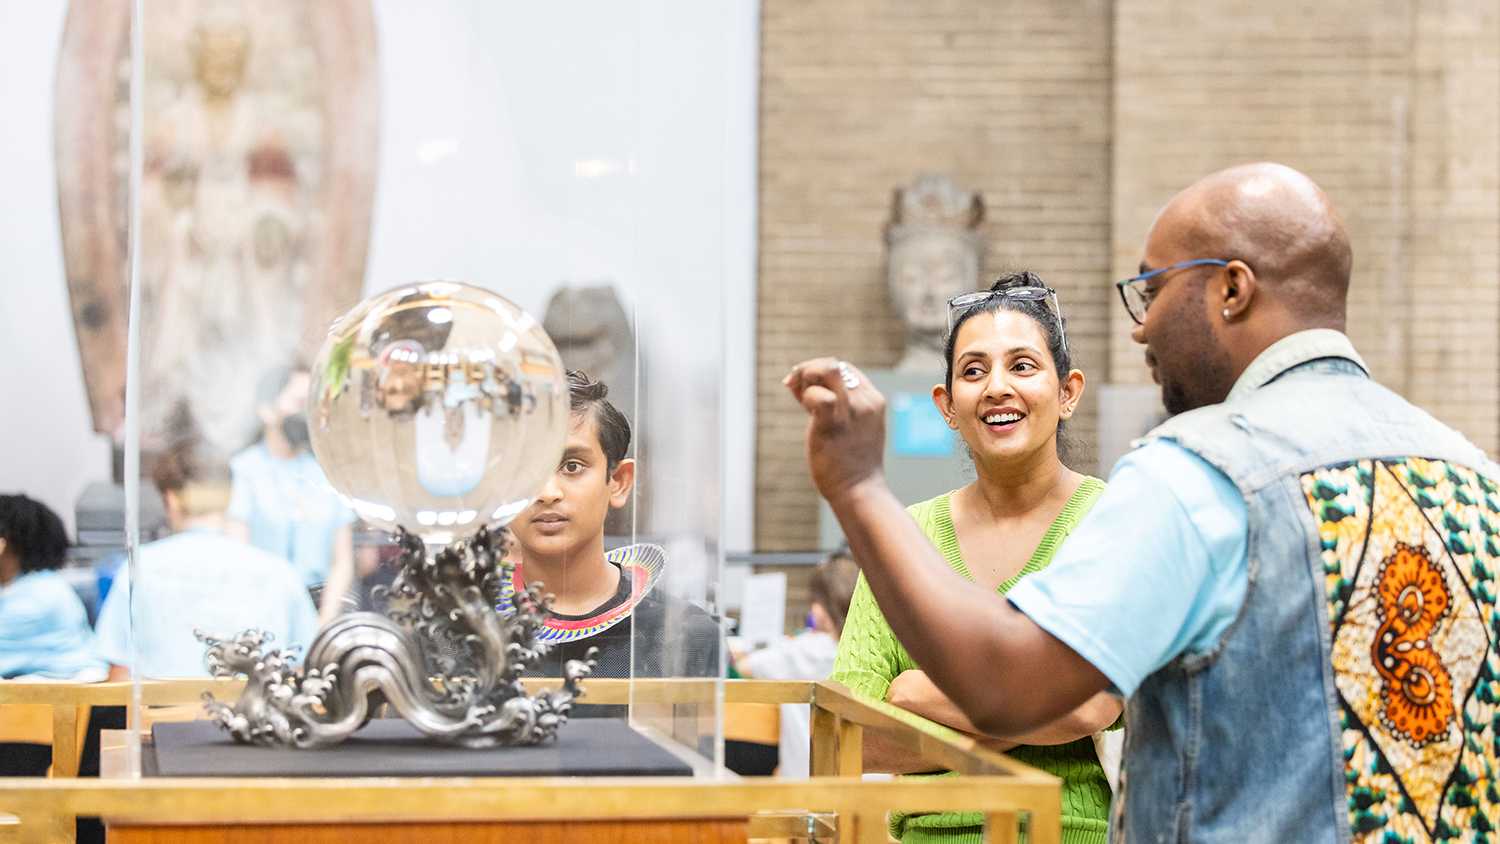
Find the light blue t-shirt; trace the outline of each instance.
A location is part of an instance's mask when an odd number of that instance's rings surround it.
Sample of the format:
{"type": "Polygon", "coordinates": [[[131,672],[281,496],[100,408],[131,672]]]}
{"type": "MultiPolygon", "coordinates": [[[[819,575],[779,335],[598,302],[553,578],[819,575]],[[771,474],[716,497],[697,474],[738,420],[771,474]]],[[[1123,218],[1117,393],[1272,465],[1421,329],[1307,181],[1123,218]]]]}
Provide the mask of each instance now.
{"type": "MultiPolygon", "coordinates": [[[[251,627],[274,634],[266,648],[302,647],[291,661],[296,662],[318,631],[317,613],[302,580],[287,561],[213,530],[193,529],[139,547],[137,563],[139,582],[134,608],[135,632],[140,638],[141,657],[140,676],[148,678],[208,677],[205,659],[206,646],[195,637],[194,630],[201,627],[208,634],[228,638],[251,627]]],[[[122,563],[99,614],[95,630],[97,653],[112,664],[131,666],[131,585],[127,565],[122,563]]]]}
{"type": "Polygon", "coordinates": [[[1017,608],[1100,670],[1112,682],[1112,691],[1128,698],[1145,677],[1180,655],[1201,653],[1212,649],[1240,611],[1248,585],[1248,511],[1244,498],[1226,476],[1195,454],[1170,441],[1157,440],[1131,452],[1116,464],[1108,485],[1092,509],[1058,551],[1051,566],[1022,580],[1006,595],[1017,608]]]}
{"type": "Polygon", "coordinates": [[[44,570],[19,575],[0,590],[0,678],[29,676],[90,682],[103,680],[108,665],[94,653],[94,636],[89,627],[85,609],[76,592],[63,576],[56,571],[44,570]]]}
{"type": "Polygon", "coordinates": [[[314,456],[304,451],[289,459],[274,457],[263,443],[256,443],[231,459],[232,483],[231,499],[226,515],[247,525],[251,544],[291,562],[308,586],[320,584],[326,580],[338,531],[355,520],[355,514],[339,500],[314,456]]]}

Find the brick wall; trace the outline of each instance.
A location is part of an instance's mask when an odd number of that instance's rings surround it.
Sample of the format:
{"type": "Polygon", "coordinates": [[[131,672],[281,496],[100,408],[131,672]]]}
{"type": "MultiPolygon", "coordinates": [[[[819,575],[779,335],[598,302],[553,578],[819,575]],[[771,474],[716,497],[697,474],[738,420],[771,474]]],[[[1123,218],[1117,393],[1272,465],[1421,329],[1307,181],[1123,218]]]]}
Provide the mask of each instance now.
{"type": "MultiPolygon", "coordinates": [[[[967,189],[982,191],[988,208],[985,275],[1029,267],[1058,289],[1072,329],[1076,357],[1085,372],[1104,372],[1109,268],[1109,7],[1103,2],[928,0],[763,0],[756,519],[757,550],[802,550],[816,546],[817,497],[806,471],[802,447],[805,417],[778,382],[794,362],[830,353],[869,367],[893,366],[900,355],[904,335],[887,293],[882,229],[889,216],[892,191],[923,171],[951,171],[967,189]]],[[[1076,429],[1093,429],[1093,404],[1084,402],[1076,429]]],[[[1085,441],[1078,465],[1093,465],[1092,442],[1085,441]]]]}
{"type": "MultiPolygon", "coordinates": [[[[1496,236],[1500,231],[1500,26],[1493,2],[1225,2],[1205,4],[1176,0],[1121,0],[1116,5],[1114,148],[1114,238],[1117,275],[1133,274],[1150,220],[1167,198],[1203,173],[1247,161],[1274,160],[1302,169],[1323,186],[1348,222],[1355,256],[1348,331],[1377,378],[1495,452],[1500,418],[1500,283],[1496,236]]],[[[1148,382],[1138,348],[1128,340],[1129,321],[1120,311],[1114,317],[1111,376],[1116,383],[1148,382]]]]}
{"type": "MultiPolygon", "coordinates": [[[[1183,0],[902,2],[895,0],[763,0],[756,542],[759,550],[801,550],[816,543],[816,500],[801,455],[804,417],[778,383],[792,362],[817,354],[835,354],[868,366],[890,366],[900,354],[901,332],[885,290],[882,233],[892,190],[923,170],[947,170],[984,195],[990,209],[985,274],[1021,267],[1036,270],[1061,293],[1079,363],[1094,385],[1148,381],[1110,281],[1133,273],[1150,219],[1171,195],[1206,172],[1246,161],[1273,159],[1304,170],[1324,187],[1347,218],[1356,251],[1349,333],[1378,377],[1494,453],[1500,445],[1500,15],[1494,2],[1242,0],[1205,4],[1183,0]]],[[[1076,465],[1093,466],[1094,404],[1086,400],[1075,428],[1085,441],[1076,465]]]]}

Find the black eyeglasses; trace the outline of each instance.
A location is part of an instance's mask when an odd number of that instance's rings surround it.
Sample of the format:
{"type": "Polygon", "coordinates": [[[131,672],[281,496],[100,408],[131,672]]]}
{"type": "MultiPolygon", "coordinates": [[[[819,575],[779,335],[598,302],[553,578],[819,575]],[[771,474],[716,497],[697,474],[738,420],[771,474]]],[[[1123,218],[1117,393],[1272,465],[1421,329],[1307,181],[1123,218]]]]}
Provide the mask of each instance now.
{"type": "Polygon", "coordinates": [[[1063,354],[1069,354],[1067,342],[1055,288],[1024,286],[996,290],[982,291],[966,294],[950,299],[947,325],[948,335],[952,333],[955,324],[965,311],[994,298],[1008,298],[1023,301],[1042,301],[1057,323],[1063,354]]]}
{"type": "Polygon", "coordinates": [[[1117,287],[1125,306],[1135,324],[1143,324],[1146,313],[1151,298],[1146,291],[1146,281],[1155,276],[1174,270],[1193,266],[1206,265],[1228,266],[1228,261],[1216,259],[1198,259],[1172,265],[1155,270],[1118,282],[1117,287]]]}

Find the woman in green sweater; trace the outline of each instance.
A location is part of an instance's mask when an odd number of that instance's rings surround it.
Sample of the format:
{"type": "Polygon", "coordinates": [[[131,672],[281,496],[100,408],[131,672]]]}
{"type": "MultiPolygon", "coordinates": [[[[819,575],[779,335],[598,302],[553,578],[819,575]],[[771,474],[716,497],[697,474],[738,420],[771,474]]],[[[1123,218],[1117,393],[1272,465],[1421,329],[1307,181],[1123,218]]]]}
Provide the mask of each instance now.
{"type": "MultiPolygon", "coordinates": [[[[968,445],[976,472],[974,483],[908,508],[955,570],[980,584],[1004,593],[1023,576],[1046,567],[1060,544],[1098,498],[1104,483],[1068,469],[1058,457],[1058,429],[1074,412],[1084,389],[1084,375],[1072,367],[1055,293],[1029,272],[1002,277],[989,291],[955,298],[950,304],[946,382],[933,388],[933,402],[968,445]]],[[[1115,723],[1122,709],[1120,700],[1101,693],[1065,718],[1034,733],[1010,739],[984,738],[985,744],[1063,779],[1063,844],[1104,843],[1111,789],[1096,754],[1093,735],[1115,723]]],[[[973,724],[926,677],[894,637],[861,576],[840,641],[833,679],[853,689],[967,733],[977,733],[973,724]]],[[[891,832],[905,844],[980,842],[982,817],[977,813],[891,814],[891,832]]],[[[864,770],[903,773],[928,772],[931,766],[870,734],[865,738],[864,770]]]]}

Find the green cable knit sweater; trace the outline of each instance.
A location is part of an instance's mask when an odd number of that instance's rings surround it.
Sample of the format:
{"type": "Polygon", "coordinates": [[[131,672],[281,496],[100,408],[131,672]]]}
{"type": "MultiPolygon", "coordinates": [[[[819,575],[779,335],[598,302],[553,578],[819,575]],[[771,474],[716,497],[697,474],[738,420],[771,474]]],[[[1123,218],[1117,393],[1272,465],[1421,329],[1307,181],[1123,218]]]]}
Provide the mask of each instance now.
{"type": "MultiPolygon", "coordinates": [[[[1086,737],[1068,744],[1052,746],[1019,746],[1008,752],[1015,759],[1062,778],[1062,844],[1105,844],[1111,789],[1098,762],[1092,740],[1086,737]]],[[[884,701],[890,684],[900,672],[917,668],[884,619],[861,574],[842,633],[832,679],[856,691],[884,701]]],[[[982,839],[982,815],[976,812],[909,815],[892,811],[890,818],[891,834],[906,844],[941,842],[945,844],[978,844],[982,839]]],[[[1096,478],[1086,477],[1019,574],[999,586],[998,593],[1006,593],[1020,578],[1049,566],[1058,547],[1093,505],[1106,485],[1096,478]]],[[[957,573],[972,579],[962,560],[949,509],[950,492],[907,508],[957,573]]]]}

